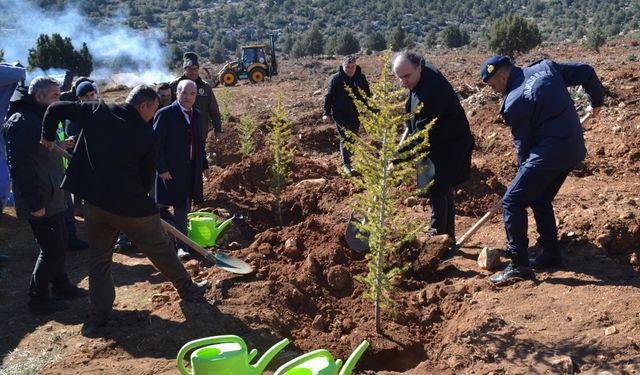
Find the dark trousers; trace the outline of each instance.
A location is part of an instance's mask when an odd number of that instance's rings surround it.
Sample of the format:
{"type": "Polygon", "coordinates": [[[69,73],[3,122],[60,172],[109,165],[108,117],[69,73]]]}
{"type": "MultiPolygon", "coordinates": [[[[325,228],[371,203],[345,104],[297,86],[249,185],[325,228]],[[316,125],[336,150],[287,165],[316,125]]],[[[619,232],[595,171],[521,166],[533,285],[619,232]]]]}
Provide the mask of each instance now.
{"type": "Polygon", "coordinates": [[[68,239],[71,240],[75,240],[77,237],[75,218],[74,212],[75,208],[71,193],[65,190],[65,205],[64,218],[65,226],[67,231],[68,239]]]}
{"type": "MultiPolygon", "coordinates": [[[[178,206],[174,206],[173,221],[175,227],[183,234],[187,235],[188,218],[188,214],[191,209],[191,201],[192,199],[189,195],[186,200],[184,205],[178,206]]],[[[186,250],[189,248],[181,241],[177,239],[177,245],[184,250],[186,250]]]]}
{"type": "Polygon", "coordinates": [[[455,240],[455,205],[452,188],[434,190],[429,193],[430,197],[431,213],[431,227],[436,235],[446,234],[450,236],[455,240]]]}
{"type": "Polygon", "coordinates": [[[123,232],[152,263],[174,286],[181,293],[187,291],[192,283],[191,278],[177,257],[173,243],[162,226],[159,214],[142,217],[128,217],[112,214],[85,201],[85,221],[89,235],[90,255],[89,288],[92,315],[106,317],[111,311],[115,296],[115,289],[112,276],[112,264],[113,248],[119,231],[123,232]]]}
{"type": "Polygon", "coordinates": [[[64,287],[70,282],[65,269],[66,233],[63,214],[62,212],[52,216],[40,219],[29,220],[32,231],[39,246],[40,250],[32,275],[29,289],[29,293],[32,297],[43,298],[49,298],[50,294],[49,287],[51,284],[55,287],[64,287]]]}
{"type": "Polygon", "coordinates": [[[340,143],[340,152],[343,163],[344,166],[351,167],[351,157],[352,153],[347,149],[346,144],[352,142],[352,139],[347,135],[347,130],[357,134],[359,129],[359,124],[338,124],[336,121],[337,130],[339,135],[340,143]]]}
{"type": "Polygon", "coordinates": [[[527,207],[531,207],[536,223],[539,236],[538,241],[546,253],[554,255],[560,255],[560,250],[557,238],[557,227],[552,202],[569,173],[572,169],[544,170],[532,167],[520,167],[517,174],[502,199],[503,215],[508,244],[507,253],[519,266],[528,266],[528,239],[527,232],[528,224],[527,207]]]}

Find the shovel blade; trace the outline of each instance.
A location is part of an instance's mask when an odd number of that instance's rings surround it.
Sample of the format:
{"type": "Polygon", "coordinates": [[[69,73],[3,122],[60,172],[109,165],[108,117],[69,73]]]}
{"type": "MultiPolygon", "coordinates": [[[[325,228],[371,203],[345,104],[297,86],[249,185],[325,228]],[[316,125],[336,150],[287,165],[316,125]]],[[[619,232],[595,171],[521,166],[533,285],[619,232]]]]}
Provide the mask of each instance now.
{"type": "Polygon", "coordinates": [[[237,258],[219,251],[215,253],[215,264],[217,268],[225,270],[232,273],[241,274],[248,274],[253,272],[253,268],[247,263],[237,258]]]}
{"type": "Polygon", "coordinates": [[[345,231],[344,237],[347,244],[352,250],[358,253],[362,253],[368,250],[369,246],[368,241],[369,233],[360,231],[355,224],[358,220],[352,214],[348,224],[345,231]]]}

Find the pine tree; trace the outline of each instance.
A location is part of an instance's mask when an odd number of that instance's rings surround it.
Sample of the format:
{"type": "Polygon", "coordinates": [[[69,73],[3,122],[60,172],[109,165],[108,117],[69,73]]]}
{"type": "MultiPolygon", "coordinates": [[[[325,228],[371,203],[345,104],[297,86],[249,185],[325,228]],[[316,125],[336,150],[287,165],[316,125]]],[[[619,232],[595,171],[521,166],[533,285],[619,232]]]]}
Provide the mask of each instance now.
{"type": "Polygon", "coordinates": [[[306,47],[307,54],[314,56],[322,54],[324,46],[324,38],[317,24],[315,24],[304,34],[304,47],[306,47]]]}
{"type": "Polygon", "coordinates": [[[406,33],[402,27],[401,26],[397,26],[397,27],[392,34],[391,37],[390,41],[393,51],[399,51],[407,47],[407,38],[406,33]]]}
{"type": "Polygon", "coordinates": [[[246,114],[241,117],[239,123],[235,126],[239,137],[240,145],[239,152],[243,155],[247,156],[254,152],[255,148],[254,140],[255,132],[257,131],[258,125],[256,118],[250,114],[246,114]]]}
{"type": "Polygon", "coordinates": [[[467,32],[456,25],[452,25],[445,28],[442,33],[442,38],[443,42],[447,47],[452,48],[457,48],[465,45],[469,43],[470,38],[467,32]]]}
{"type": "Polygon", "coordinates": [[[219,90],[216,94],[217,101],[219,105],[220,114],[222,123],[225,124],[229,121],[233,107],[233,103],[234,99],[233,93],[229,87],[224,86],[223,88],[219,90]]]}
{"type": "Polygon", "coordinates": [[[372,32],[367,38],[365,42],[365,48],[372,51],[381,51],[387,48],[387,42],[384,35],[379,32],[372,32]]]}
{"type": "MultiPolygon", "coordinates": [[[[364,102],[351,93],[359,113],[359,119],[368,137],[364,139],[350,132],[353,143],[346,145],[353,152],[352,161],[353,168],[360,172],[361,176],[352,178],[357,191],[362,191],[354,195],[352,207],[357,212],[367,217],[368,221],[356,224],[361,233],[369,233],[368,239],[370,251],[367,256],[369,271],[367,275],[356,279],[369,287],[365,297],[374,303],[374,313],[377,332],[381,332],[381,310],[393,303],[392,295],[393,289],[392,282],[404,272],[406,267],[389,267],[389,256],[404,243],[413,237],[426,224],[407,220],[402,213],[393,209],[412,192],[402,192],[395,187],[401,183],[411,181],[415,175],[415,168],[411,160],[420,152],[424,152],[428,147],[428,132],[433,122],[423,130],[404,140],[418,145],[398,155],[399,143],[396,139],[398,134],[413,114],[404,114],[404,90],[396,90],[389,76],[388,69],[383,69],[379,80],[371,85],[372,96],[364,102]],[[395,159],[408,161],[395,163],[392,168],[390,162],[395,159]]],[[[390,60],[391,51],[387,50],[384,55],[385,64],[390,60]]]]}
{"type": "Polygon", "coordinates": [[[349,30],[346,30],[342,33],[341,33],[337,41],[336,49],[336,53],[340,55],[347,55],[357,53],[360,49],[360,44],[358,40],[349,30]]]}
{"type": "Polygon", "coordinates": [[[291,178],[289,169],[292,162],[295,150],[294,146],[288,146],[288,141],[292,134],[292,122],[288,117],[284,107],[282,95],[280,95],[276,106],[272,111],[270,119],[272,123],[268,126],[269,134],[266,140],[273,157],[272,162],[269,168],[270,189],[275,198],[274,202],[277,221],[279,225],[283,225],[281,203],[281,197],[287,187],[291,182],[291,178]]]}
{"type": "Polygon", "coordinates": [[[38,67],[44,70],[52,68],[67,69],[75,74],[89,76],[93,68],[91,55],[85,42],[79,52],[73,48],[72,40],[68,37],[63,38],[60,34],[53,33],[50,38],[47,34],[42,34],[38,37],[35,48],[29,49],[28,58],[28,68],[31,69],[38,67]]]}

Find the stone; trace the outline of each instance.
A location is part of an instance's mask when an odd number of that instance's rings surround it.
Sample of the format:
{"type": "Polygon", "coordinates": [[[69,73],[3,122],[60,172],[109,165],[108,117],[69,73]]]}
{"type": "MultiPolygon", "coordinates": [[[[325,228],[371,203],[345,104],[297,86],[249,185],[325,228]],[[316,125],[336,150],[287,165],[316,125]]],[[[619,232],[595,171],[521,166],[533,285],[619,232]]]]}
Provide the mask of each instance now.
{"type": "Polygon", "coordinates": [[[258,250],[262,255],[266,256],[270,256],[273,254],[273,250],[272,245],[266,242],[265,242],[258,244],[258,250]]]}
{"type": "Polygon", "coordinates": [[[327,321],[325,317],[321,315],[316,315],[312,322],[311,327],[318,331],[325,331],[327,326],[327,321]]]}
{"type": "Polygon", "coordinates": [[[484,247],[480,253],[477,260],[478,265],[482,268],[488,270],[492,270],[497,268],[500,264],[503,251],[502,249],[496,249],[484,247]]]}
{"type": "Polygon", "coordinates": [[[415,197],[411,196],[411,197],[406,198],[404,202],[406,207],[413,207],[417,205],[418,203],[418,199],[415,197]]]}
{"type": "Polygon", "coordinates": [[[637,267],[639,264],[637,252],[636,254],[635,252],[630,255],[629,261],[632,266],[637,267]]]}
{"type": "Polygon", "coordinates": [[[283,254],[286,256],[290,258],[296,258],[303,254],[298,243],[298,240],[295,238],[290,238],[285,241],[283,254]]]}
{"type": "Polygon", "coordinates": [[[300,187],[304,188],[307,188],[313,186],[324,186],[327,182],[328,181],[324,178],[318,178],[314,179],[306,179],[299,182],[295,185],[296,188],[300,187]]]}
{"type": "Polygon", "coordinates": [[[327,281],[329,285],[333,290],[338,291],[342,291],[350,287],[352,282],[352,275],[346,267],[340,265],[336,265],[331,268],[328,273],[327,277],[327,281]]]}
{"type": "Polygon", "coordinates": [[[551,360],[551,365],[557,368],[562,373],[574,374],[574,368],[572,359],[568,356],[559,356],[561,357],[556,357],[551,360]]]}
{"type": "Polygon", "coordinates": [[[194,274],[198,274],[200,269],[200,264],[196,259],[192,259],[185,263],[185,267],[187,270],[191,270],[194,274]]]}
{"type": "Polygon", "coordinates": [[[454,241],[450,236],[445,234],[446,235],[437,235],[433,236],[427,241],[426,246],[430,249],[430,253],[438,257],[442,255],[447,251],[454,245],[454,241]]]}
{"type": "Polygon", "coordinates": [[[633,219],[635,217],[634,213],[630,211],[627,211],[620,214],[619,218],[623,220],[628,219],[633,219]]]}
{"type": "Polygon", "coordinates": [[[322,267],[318,260],[313,256],[309,255],[306,259],[304,264],[304,268],[309,272],[313,274],[318,274],[322,271],[322,267]]]}
{"type": "Polygon", "coordinates": [[[321,95],[323,91],[324,90],[319,89],[317,90],[316,90],[311,94],[314,96],[321,95]]]}
{"type": "Polygon", "coordinates": [[[167,295],[161,294],[154,294],[151,299],[154,303],[160,304],[168,302],[170,299],[171,298],[167,295]]]}
{"type": "Polygon", "coordinates": [[[619,332],[617,328],[614,326],[610,326],[605,329],[605,336],[609,336],[615,334],[619,332]]]}
{"type": "Polygon", "coordinates": [[[605,247],[610,243],[612,239],[610,235],[608,234],[602,234],[597,237],[596,236],[596,241],[601,247],[605,247]]]}

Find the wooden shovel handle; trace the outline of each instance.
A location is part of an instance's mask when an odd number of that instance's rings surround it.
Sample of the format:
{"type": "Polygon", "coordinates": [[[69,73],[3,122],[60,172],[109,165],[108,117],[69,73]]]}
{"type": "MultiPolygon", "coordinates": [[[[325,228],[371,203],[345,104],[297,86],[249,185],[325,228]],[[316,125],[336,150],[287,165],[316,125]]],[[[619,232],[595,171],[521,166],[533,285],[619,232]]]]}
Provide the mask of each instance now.
{"type": "Polygon", "coordinates": [[[209,261],[215,264],[216,260],[214,255],[199,245],[187,236],[185,235],[173,226],[161,218],[161,223],[166,231],[180,240],[186,244],[192,249],[197,252],[209,261]]]}

